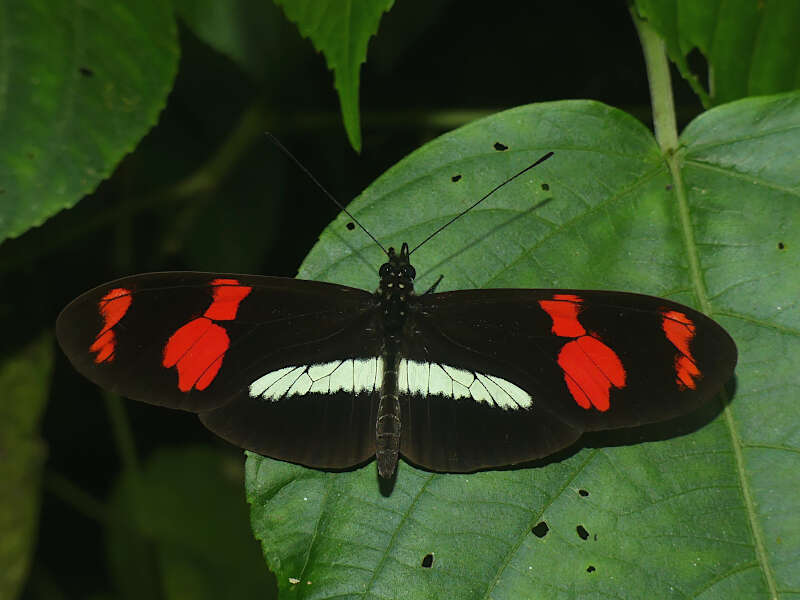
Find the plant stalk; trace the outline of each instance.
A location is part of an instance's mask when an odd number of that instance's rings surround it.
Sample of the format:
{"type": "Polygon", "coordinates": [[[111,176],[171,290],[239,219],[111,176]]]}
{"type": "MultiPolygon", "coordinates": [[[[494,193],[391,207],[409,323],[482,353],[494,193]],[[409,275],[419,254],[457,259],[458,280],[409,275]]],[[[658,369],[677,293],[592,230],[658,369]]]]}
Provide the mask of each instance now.
{"type": "Polygon", "coordinates": [[[635,8],[631,6],[630,11],[640,39],[645,60],[650,90],[654,131],[657,143],[665,156],[671,156],[679,147],[674,101],[671,84],[669,64],[663,39],[651,28],[649,24],[636,13],[635,8]]]}

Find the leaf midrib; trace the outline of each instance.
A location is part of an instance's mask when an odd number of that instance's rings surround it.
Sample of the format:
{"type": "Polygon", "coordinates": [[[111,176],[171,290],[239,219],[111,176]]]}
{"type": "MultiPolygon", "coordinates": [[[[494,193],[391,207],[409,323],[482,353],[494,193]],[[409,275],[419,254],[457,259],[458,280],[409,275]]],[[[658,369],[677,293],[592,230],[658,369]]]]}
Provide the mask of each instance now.
{"type": "MultiPolygon", "coordinates": [[[[757,518],[754,501],[747,478],[742,444],[730,406],[730,397],[724,389],[719,395],[723,402],[723,418],[730,437],[736,471],[748,520],[753,538],[755,554],[766,584],[770,598],[777,599],[777,589],[772,570],[769,564],[763,533],[757,518]]],[[[667,157],[667,161],[674,185],[684,243],[689,264],[689,276],[691,284],[695,291],[700,309],[709,316],[713,316],[713,309],[702,274],[698,249],[691,220],[689,204],[682,176],[681,165],[682,153],[675,153],[667,157]]]]}

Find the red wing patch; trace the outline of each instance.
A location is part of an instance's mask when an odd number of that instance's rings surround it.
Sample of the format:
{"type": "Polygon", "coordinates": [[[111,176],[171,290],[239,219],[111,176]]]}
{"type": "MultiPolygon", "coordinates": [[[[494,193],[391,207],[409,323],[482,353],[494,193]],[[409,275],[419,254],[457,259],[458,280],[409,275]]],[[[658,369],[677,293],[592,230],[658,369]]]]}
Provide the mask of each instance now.
{"type": "Polygon", "coordinates": [[[674,310],[663,313],[662,327],[668,339],[678,350],[675,360],[676,383],[680,389],[696,389],[697,382],[702,376],[690,349],[690,343],[696,335],[696,325],[683,313],[674,310]]]}
{"type": "Polygon", "coordinates": [[[123,288],[115,288],[105,294],[98,304],[98,310],[104,322],[103,326],[90,347],[90,351],[96,353],[94,360],[96,364],[113,361],[115,356],[116,338],[113,328],[125,315],[131,306],[132,299],[130,290],[123,288]]]}
{"type": "Polygon", "coordinates": [[[235,319],[240,303],[248,296],[252,289],[251,287],[243,286],[235,279],[216,279],[211,282],[213,288],[213,300],[211,306],[205,311],[204,316],[213,320],[231,320],[235,319]]]}
{"type": "Polygon", "coordinates": [[[240,303],[252,292],[252,287],[240,285],[236,279],[215,279],[209,283],[213,287],[211,304],[201,317],[196,318],[182,326],[170,337],[164,348],[162,365],[167,368],[175,367],[178,372],[178,388],[185,393],[193,389],[202,391],[212,383],[221,368],[225,354],[230,346],[230,340],[226,329],[214,322],[235,320],[240,303]]]}
{"type": "Polygon", "coordinates": [[[558,363],[564,373],[565,382],[575,402],[584,409],[594,408],[604,412],[610,408],[610,387],[623,388],[626,383],[626,372],[616,352],[595,336],[588,333],[578,319],[582,301],[580,297],[570,294],[555,294],[552,300],[539,301],[540,306],[553,320],[552,333],[560,337],[574,338],[563,346],[558,356],[558,363]]]}

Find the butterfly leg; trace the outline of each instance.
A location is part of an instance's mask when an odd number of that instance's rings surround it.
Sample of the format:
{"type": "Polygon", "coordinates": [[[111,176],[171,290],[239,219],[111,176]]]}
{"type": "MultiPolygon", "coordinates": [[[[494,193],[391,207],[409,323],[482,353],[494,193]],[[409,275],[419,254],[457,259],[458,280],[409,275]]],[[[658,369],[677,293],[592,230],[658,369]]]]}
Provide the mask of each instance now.
{"type": "Polygon", "coordinates": [[[434,293],[439,284],[443,279],[443,275],[440,275],[436,281],[434,283],[429,289],[425,291],[423,295],[434,293]]]}

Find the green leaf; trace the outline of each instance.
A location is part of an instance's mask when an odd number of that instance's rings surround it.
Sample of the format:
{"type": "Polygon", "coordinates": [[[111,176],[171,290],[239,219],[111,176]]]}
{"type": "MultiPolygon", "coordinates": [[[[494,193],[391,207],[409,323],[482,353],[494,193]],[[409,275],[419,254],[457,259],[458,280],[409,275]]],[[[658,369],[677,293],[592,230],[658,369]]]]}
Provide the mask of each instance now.
{"type": "MultiPolygon", "coordinates": [[[[427,473],[401,462],[395,487],[381,493],[374,462],[350,473],[324,473],[249,454],[246,479],[253,527],[284,596],[386,598],[402,593],[409,598],[731,598],[778,598],[800,588],[800,499],[800,425],[795,396],[800,380],[794,357],[800,352],[800,209],[800,94],[736,102],[701,115],[684,133],[678,156],[680,180],[671,178],[650,131],[630,116],[597,102],[573,101],[523,106],[468,125],[427,144],[389,170],[350,205],[356,217],[385,244],[415,243],[490,189],[551,149],[556,156],[507,186],[414,254],[421,290],[444,273],[441,289],[483,287],[564,287],[620,289],[661,295],[702,308],[726,327],[740,346],[734,396],[727,393],[698,415],[638,431],[587,436],[583,446],[533,467],[463,475],[427,473]],[[429,569],[421,563],[430,552],[435,560],[429,569]]],[[[300,276],[374,289],[381,252],[342,215],[327,228],[301,268],[300,276]]]]}
{"type": "Polygon", "coordinates": [[[249,531],[246,511],[242,501],[240,459],[202,447],[162,450],[151,457],[140,474],[128,472],[120,480],[114,493],[113,508],[126,519],[110,528],[108,540],[109,560],[120,598],[139,599],[143,598],[237,600],[249,598],[267,599],[274,596],[274,579],[265,567],[249,531]]]}
{"type": "Polygon", "coordinates": [[[38,0],[11,0],[0,6],[0,44],[4,49],[0,72],[4,92],[0,115],[0,240],[19,235],[61,210],[73,206],[102,181],[155,123],[175,77],[178,54],[176,28],[169,3],[153,0],[131,2],[90,0],[76,4],[38,0]]]}
{"type": "Polygon", "coordinates": [[[358,153],[361,148],[361,136],[358,101],[360,67],[365,60],[368,41],[377,31],[380,20],[384,12],[389,12],[395,0],[275,0],[283,9],[288,19],[296,24],[302,35],[310,39],[316,50],[324,54],[329,68],[334,72],[335,86],[339,94],[344,124],[351,144],[358,153]]]}
{"type": "Polygon", "coordinates": [[[0,363],[0,385],[3,395],[0,405],[0,598],[9,599],[16,598],[26,578],[36,537],[41,486],[41,474],[46,452],[38,433],[39,424],[47,399],[52,368],[53,339],[51,335],[44,335],[13,356],[4,358],[0,363]]]}
{"type": "Polygon", "coordinates": [[[282,30],[280,25],[286,21],[273,3],[263,0],[230,0],[226,2],[220,2],[216,0],[173,0],[176,12],[198,37],[221,53],[227,56],[256,81],[268,81],[275,76],[274,70],[279,67],[288,52],[287,42],[281,35],[282,30]]]}
{"type": "Polygon", "coordinates": [[[691,0],[635,0],[637,11],[664,37],[670,57],[707,107],[752,95],[765,95],[800,88],[800,71],[797,67],[800,53],[800,2],[728,2],[721,0],[698,2],[691,0]],[[687,57],[695,47],[702,53],[708,62],[711,81],[702,83],[689,67],[687,57]]]}

